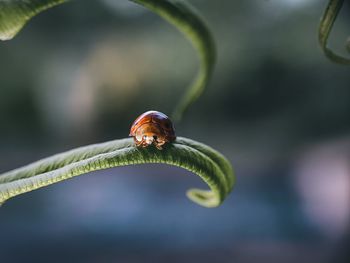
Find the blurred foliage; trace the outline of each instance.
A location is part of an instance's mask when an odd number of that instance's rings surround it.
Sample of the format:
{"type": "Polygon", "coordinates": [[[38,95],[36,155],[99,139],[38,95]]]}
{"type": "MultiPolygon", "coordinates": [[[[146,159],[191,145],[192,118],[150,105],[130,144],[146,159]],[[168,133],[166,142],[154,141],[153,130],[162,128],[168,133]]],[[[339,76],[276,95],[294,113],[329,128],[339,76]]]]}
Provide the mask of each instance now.
{"type": "MultiPolygon", "coordinates": [[[[126,126],[133,117],[148,108],[171,110],[169,102],[181,94],[180,87],[184,87],[195,70],[195,58],[187,44],[166,25],[159,23],[158,19],[131,5],[125,9],[111,9],[99,2],[89,2],[84,12],[79,12],[79,0],[49,11],[34,19],[31,24],[14,41],[1,43],[1,59],[2,79],[1,109],[0,120],[6,124],[0,132],[4,135],[16,138],[26,136],[21,132],[24,128],[29,137],[37,137],[39,141],[49,136],[63,136],[77,140],[83,139],[79,133],[81,124],[89,130],[86,140],[90,142],[98,133],[107,139],[112,132],[119,137],[128,132],[117,129],[120,124],[126,126]],[[91,107],[75,117],[73,104],[67,97],[79,104],[79,98],[73,94],[83,94],[88,97],[98,93],[94,98],[85,98],[84,107],[91,107]],[[108,76],[122,74],[122,69],[136,67],[132,78],[134,82],[129,84],[122,77],[114,78],[108,76]],[[116,58],[108,64],[100,56],[108,56],[116,58]],[[111,47],[106,55],[100,54],[98,50],[109,50],[105,48],[111,47]],[[86,62],[96,66],[87,69],[86,62]],[[78,86],[82,80],[86,82],[84,87],[78,86]],[[118,97],[121,105],[112,102],[118,97]],[[177,49],[168,48],[171,42],[177,49]],[[54,104],[50,98],[56,98],[54,104]]],[[[314,32],[323,4],[278,4],[271,2],[224,3],[218,7],[211,3],[198,1],[218,40],[220,59],[213,84],[214,89],[209,90],[203,100],[190,113],[194,117],[199,114],[203,122],[218,119],[249,123],[264,119],[289,120],[297,135],[313,133],[315,128],[325,135],[349,128],[347,118],[349,111],[347,80],[347,69],[330,66],[318,52],[314,32]],[[321,116],[335,123],[330,126],[321,116]],[[216,105],[209,108],[208,103],[216,105]]],[[[342,39],[341,35],[345,35],[348,5],[344,5],[344,11],[334,32],[333,40],[342,39]]]]}
{"type": "MultiPolygon", "coordinates": [[[[147,8],[160,16],[172,24],[190,40],[198,53],[200,58],[200,69],[196,77],[175,109],[173,115],[174,119],[180,120],[183,114],[192,103],[194,103],[203,92],[209,81],[211,76],[216,58],[215,44],[210,32],[207,27],[205,22],[201,19],[196,10],[184,1],[152,0],[130,0],[147,8]]],[[[68,0],[46,0],[44,1],[30,0],[28,1],[6,1],[0,2],[0,40],[10,40],[17,34],[30,19],[39,13],[49,8],[66,2],[68,0]]]]}

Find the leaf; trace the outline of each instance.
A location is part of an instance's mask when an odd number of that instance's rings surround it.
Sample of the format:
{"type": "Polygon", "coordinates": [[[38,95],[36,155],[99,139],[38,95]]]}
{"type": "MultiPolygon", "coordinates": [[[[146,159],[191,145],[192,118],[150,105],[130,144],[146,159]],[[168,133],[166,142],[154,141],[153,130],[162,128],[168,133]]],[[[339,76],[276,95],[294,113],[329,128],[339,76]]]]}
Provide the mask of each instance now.
{"type": "MultiPolygon", "coordinates": [[[[350,65],[350,58],[346,58],[334,52],[327,46],[328,44],[328,40],[333,27],[335,21],[341,9],[344,2],[344,0],[329,0],[329,2],[325,11],[321,19],[321,21],[319,27],[319,42],[322,49],[325,55],[331,60],[339,64],[350,65]]],[[[346,44],[349,45],[349,42],[346,44]]]]}
{"type": "Polygon", "coordinates": [[[164,163],[181,167],[194,173],[201,177],[211,190],[190,189],[187,194],[190,199],[200,205],[207,207],[215,207],[221,204],[225,198],[231,191],[235,181],[233,171],[231,165],[225,157],[213,149],[203,144],[186,138],[178,137],[175,142],[167,145],[163,150],[159,150],[154,147],[140,148],[135,147],[132,139],[126,139],[116,140],[104,143],[91,145],[79,148],[43,159],[23,167],[5,173],[0,176],[0,203],[4,203],[8,199],[21,194],[87,173],[98,170],[121,166],[149,163],[164,163]]]}
{"type": "Polygon", "coordinates": [[[20,31],[30,18],[43,11],[49,8],[62,3],[66,2],[68,0],[0,0],[0,40],[10,40],[20,31]]]}
{"type": "MultiPolygon", "coordinates": [[[[200,60],[200,68],[196,77],[176,107],[173,114],[174,120],[180,120],[183,114],[188,108],[193,103],[200,97],[207,85],[212,74],[216,58],[216,47],[212,36],[204,21],[200,17],[194,8],[184,1],[176,0],[129,0],[147,8],[160,16],[172,24],[188,38],[199,54],[200,60]]],[[[40,12],[49,8],[67,1],[68,0],[0,0],[0,40],[7,40],[13,38],[18,32],[27,22],[31,18],[40,12]]]]}

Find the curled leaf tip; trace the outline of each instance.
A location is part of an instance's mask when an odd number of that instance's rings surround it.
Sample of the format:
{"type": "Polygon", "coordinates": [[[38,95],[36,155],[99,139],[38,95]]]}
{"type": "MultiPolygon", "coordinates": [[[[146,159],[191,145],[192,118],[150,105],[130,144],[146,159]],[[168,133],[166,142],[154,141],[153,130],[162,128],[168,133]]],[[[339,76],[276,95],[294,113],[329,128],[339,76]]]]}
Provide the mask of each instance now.
{"type": "Polygon", "coordinates": [[[218,198],[217,198],[213,192],[207,190],[195,189],[191,189],[187,191],[187,197],[194,202],[198,204],[209,208],[212,207],[217,207],[219,204],[220,206],[221,200],[218,198]]]}
{"type": "Polygon", "coordinates": [[[225,157],[210,147],[201,143],[186,138],[180,137],[171,144],[167,145],[163,150],[159,150],[154,147],[140,148],[135,147],[131,138],[112,141],[104,143],[87,146],[79,148],[43,159],[28,165],[0,175],[0,204],[15,196],[84,174],[98,170],[121,166],[149,163],[163,163],[183,168],[196,174],[209,186],[210,190],[191,189],[187,192],[187,196],[193,201],[198,204],[207,207],[215,207],[221,204],[232,189],[234,184],[234,176],[231,164],[225,157]]]}
{"type": "MultiPolygon", "coordinates": [[[[330,0],[321,19],[319,27],[319,42],[322,49],[325,55],[332,61],[336,63],[346,65],[350,65],[350,59],[340,55],[331,50],[328,46],[328,40],[336,19],[342,7],[344,0],[330,0]]],[[[346,48],[350,53],[350,47],[349,40],[347,41],[346,48]]]]}

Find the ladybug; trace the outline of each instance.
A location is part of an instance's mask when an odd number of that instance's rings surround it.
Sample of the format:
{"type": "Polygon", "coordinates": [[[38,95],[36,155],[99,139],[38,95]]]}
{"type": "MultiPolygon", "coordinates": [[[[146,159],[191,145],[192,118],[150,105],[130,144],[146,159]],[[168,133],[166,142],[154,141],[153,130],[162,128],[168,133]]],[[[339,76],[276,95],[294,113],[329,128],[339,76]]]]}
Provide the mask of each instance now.
{"type": "Polygon", "coordinates": [[[133,136],[136,146],[145,147],[149,146],[153,144],[157,149],[161,150],[163,145],[176,139],[175,132],[173,125],[169,117],[162,113],[157,111],[147,111],[138,117],[134,122],[131,127],[129,136],[133,136]]]}

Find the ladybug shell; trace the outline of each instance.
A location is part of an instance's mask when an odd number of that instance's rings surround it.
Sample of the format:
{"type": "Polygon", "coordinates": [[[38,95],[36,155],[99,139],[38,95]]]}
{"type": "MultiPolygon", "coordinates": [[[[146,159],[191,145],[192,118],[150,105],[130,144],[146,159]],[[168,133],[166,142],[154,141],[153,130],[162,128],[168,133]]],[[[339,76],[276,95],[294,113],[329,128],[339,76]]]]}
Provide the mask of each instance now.
{"type": "Polygon", "coordinates": [[[144,137],[151,136],[157,138],[154,142],[155,146],[160,146],[166,143],[166,142],[170,142],[176,139],[175,132],[173,125],[170,119],[164,114],[160,112],[156,111],[147,111],[138,117],[134,122],[131,127],[129,136],[133,136],[137,145],[146,146],[148,145],[144,141],[144,137]]]}

